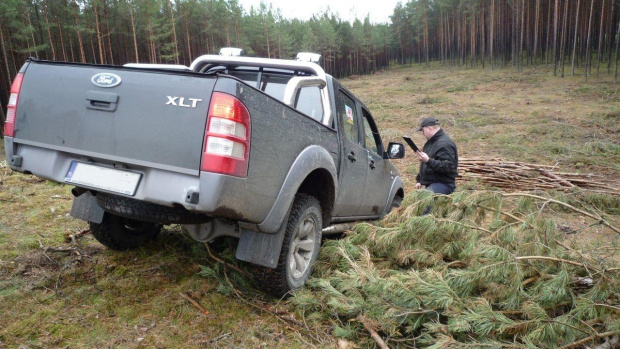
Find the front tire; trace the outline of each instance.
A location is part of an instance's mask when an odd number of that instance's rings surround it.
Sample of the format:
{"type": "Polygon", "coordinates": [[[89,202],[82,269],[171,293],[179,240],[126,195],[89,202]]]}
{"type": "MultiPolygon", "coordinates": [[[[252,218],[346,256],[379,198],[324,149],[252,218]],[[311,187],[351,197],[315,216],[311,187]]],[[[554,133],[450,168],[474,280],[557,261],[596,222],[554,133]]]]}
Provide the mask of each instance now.
{"type": "Polygon", "coordinates": [[[105,213],[102,222],[98,224],[89,221],[90,228],[93,236],[103,245],[113,250],[126,250],[135,248],[141,246],[154,239],[161,231],[162,225],[155,223],[140,221],[113,215],[109,213],[105,213]]]}
{"type": "Polygon", "coordinates": [[[390,207],[388,211],[388,213],[395,209],[400,207],[403,199],[402,198],[401,196],[397,195],[395,195],[391,202],[390,207]]]}
{"type": "Polygon", "coordinates": [[[312,196],[305,194],[297,194],[292,207],[287,224],[282,248],[280,254],[278,263],[275,269],[257,266],[256,278],[259,285],[264,291],[277,297],[282,297],[303,286],[310,275],[312,267],[318,256],[321,241],[322,217],[320,202],[312,196]]]}

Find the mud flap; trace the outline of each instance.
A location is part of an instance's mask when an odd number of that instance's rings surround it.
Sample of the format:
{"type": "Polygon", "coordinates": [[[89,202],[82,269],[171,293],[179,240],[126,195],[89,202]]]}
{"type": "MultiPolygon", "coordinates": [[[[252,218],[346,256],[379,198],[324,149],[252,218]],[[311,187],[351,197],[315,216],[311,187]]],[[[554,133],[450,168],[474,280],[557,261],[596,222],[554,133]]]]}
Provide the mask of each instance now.
{"type": "Polygon", "coordinates": [[[99,224],[103,221],[104,211],[97,203],[96,197],[87,191],[80,195],[74,198],[73,205],[70,213],[73,217],[81,219],[86,221],[95,223],[99,224]]]}
{"type": "Polygon", "coordinates": [[[284,221],[279,230],[275,233],[266,233],[243,229],[241,230],[241,234],[235,257],[240,260],[274,269],[277,266],[288,221],[284,221]]]}

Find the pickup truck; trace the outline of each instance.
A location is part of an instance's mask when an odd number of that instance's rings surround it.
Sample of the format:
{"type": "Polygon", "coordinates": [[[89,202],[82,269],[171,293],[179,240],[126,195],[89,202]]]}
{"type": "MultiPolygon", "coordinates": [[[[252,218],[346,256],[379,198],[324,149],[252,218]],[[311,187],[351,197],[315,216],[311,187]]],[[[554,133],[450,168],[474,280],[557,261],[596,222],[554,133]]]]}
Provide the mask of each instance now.
{"type": "Polygon", "coordinates": [[[72,216],[88,221],[94,238],[109,248],[119,250],[137,247],[154,238],[165,224],[182,224],[195,240],[207,243],[221,236],[238,237],[236,258],[255,265],[257,284],[267,292],[279,297],[303,285],[318,254],[324,228],[346,222],[380,219],[404,197],[403,182],[390,160],[404,157],[404,145],[392,142],[385,148],[369,109],[315,62],[215,55],[205,55],[194,60],[190,66],[143,64],[109,66],[28,59],[13,82],[8,106],[4,141],[7,161],[12,170],[74,186],[72,216]]]}

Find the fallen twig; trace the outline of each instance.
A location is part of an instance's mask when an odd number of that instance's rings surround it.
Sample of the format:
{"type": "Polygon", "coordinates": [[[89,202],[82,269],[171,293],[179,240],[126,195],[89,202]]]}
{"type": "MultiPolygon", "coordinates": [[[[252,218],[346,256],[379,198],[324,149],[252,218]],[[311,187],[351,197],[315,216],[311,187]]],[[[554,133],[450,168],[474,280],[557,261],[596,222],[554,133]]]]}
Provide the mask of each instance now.
{"type": "Polygon", "coordinates": [[[212,343],[229,336],[233,333],[229,332],[227,333],[225,333],[214,338],[203,342],[204,343],[212,343]]]}
{"type": "Polygon", "coordinates": [[[208,253],[211,258],[227,267],[229,267],[235,270],[245,276],[249,278],[253,278],[253,276],[236,266],[228,263],[220,258],[219,258],[213,254],[209,247],[208,243],[205,243],[206,248],[208,253]]]}
{"type": "Polygon", "coordinates": [[[360,313],[357,317],[357,321],[358,321],[363,324],[364,328],[368,331],[377,344],[381,349],[390,349],[387,345],[379,335],[370,325],[365,317],[361,314],[360,313]]]}
{"type": "Polygon", "coordinates": [[[71,233],[66,235],[65,238],[65,242],[72,242],[75,244],[78,238],[80,238],[85,235],[91,233],[91,230],[87,228],[86,228],[72,234],[71,233]]]}
{"type": "Polygon", "coordinates": [[[593,341],[596,339],[611,337],[619,333],[620,331],[610,331],[608,332],[602,333],[598,333],[585,338],[568,345],[563,346],[557,349],[567,349],[577,347],[593,341]]]}
{"type": "Polygon", "coordinates": [[[203,307],[196,301],[188,295],[184,293],[180,292],[179,291],[179,295],[184,299],[190,303],[194,306],[204,315],[209,315],[209,311],[203,307]]]}

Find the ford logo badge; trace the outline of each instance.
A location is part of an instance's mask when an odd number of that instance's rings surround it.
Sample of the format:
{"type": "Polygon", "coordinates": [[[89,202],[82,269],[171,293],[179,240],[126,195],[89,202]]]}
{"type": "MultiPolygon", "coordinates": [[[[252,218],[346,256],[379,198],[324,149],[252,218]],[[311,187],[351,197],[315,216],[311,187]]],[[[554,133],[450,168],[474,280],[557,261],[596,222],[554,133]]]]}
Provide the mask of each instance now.
{"type": "Polygon", "coordinates": [[[100,73],[95,75],[91,78],[91,82],[98,87],[109,88],[117,86],[121,83],[121,79],[118,75],[110,73],[100,73]]]}

